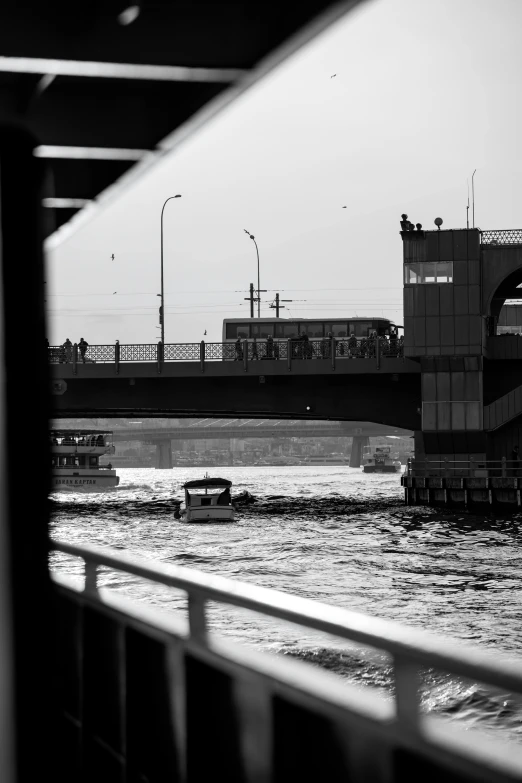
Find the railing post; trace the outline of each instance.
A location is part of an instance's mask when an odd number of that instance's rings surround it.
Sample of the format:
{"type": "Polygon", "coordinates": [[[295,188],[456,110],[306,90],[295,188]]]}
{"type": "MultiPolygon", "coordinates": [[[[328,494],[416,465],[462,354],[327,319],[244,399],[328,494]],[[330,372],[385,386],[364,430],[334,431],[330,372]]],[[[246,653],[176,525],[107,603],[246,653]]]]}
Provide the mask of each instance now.
{"type": "Polygon", "coordinates": [[[247,372],[248,370],[248,340],[243,340],[243,361],[244,371],[247,372]]]}
{"type": "Polygon", "coordinates": [[[446,456],[444,459],[444,477],[447,478],[448,476],[448,460],[446,456]]]}
{"type": "Polygon", "coordinates": [[[292,344],[290,339],[287,339],[287,367],[289,371],[291,370],[292,366],[292,344]]]}
{"type": "Polygon", "coordinates": [[[414,660],[402,655],[394,655],[394,662],[395,696],[397,721],[406,728],[414,732],[418,732],[420,715],[419,708],[419,689],[420,681],[418,664],[414,660]]]}
{"type": "Polygon", "coordinates": [[[504,479],[507,475],[507,461],[505,456],[503,456],[501,460],[502,466],[502,476],[504,479]]]}
{"type": "Polygon", "coordinates": [[[115,346],[115,374],[119,374],[120,352],[120,346],[119,341],[116,341],[115,346]]]}
{"type": "Polygon", "coordinates": [[[200,356],[201,372],[204,372],[205,358],[205,342],[202,340],[200,343],[200,356]]]}
{"type": "Polygon", "coordinates": [[[77,343],[74,343],[73,348],[72,354],[73,374],[76,376],[77,372],[78,348],[77,343]]]}
{"type": "Polygon", "coordinates": [[[335,370],[336,366],[336,343],[335,338],[333,335],[331,338],[331,342],[330,347],[331,355],[332,369],[335,370]]]}
{"type": "Polygon", "coordinates": [[[86,560],[85,565],[85,575],[84,592],[97,592],[98,589],[97,584],[97,577],[98,565],[95,563],[86,560]]]}
{"type": "Polygon", "coordinates": [[[376,366],[379,371],[380,367],[381,347],[380,337],[377,334],[374,339],[375,339],[375,350],[376,362],[376,366]]]}
{"type": "Polygon", "coordinates": [[[159,340],[157,347],[157,368],[158,374],[161,374],[163,365],[164,356],[163,343],[159,340]]]}
{"type": "Polygon", "coordinates": [[[470,457],[469,464],[470,462],[469,469],[469,476],[472,477],[474,476],[475,468],[475,462],[473,457],[470,457]]]}
{"type": "Polygon", "coordinates": [[[199,595],[189,594],[188,599],[188,608],[190,635],[191,639],[204,643],[207,635],[206,612],[206,600],[199,595]]]}

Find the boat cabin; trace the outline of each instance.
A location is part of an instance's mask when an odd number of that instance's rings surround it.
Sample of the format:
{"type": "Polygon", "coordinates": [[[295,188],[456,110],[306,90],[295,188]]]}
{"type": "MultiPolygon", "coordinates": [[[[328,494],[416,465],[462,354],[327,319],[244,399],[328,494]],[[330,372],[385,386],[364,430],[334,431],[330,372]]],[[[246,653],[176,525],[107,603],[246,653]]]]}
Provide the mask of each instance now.
{"type": "Polygon", "coordinates": [[[49,434],[51,446],[51,463],[53,468],[98,468],[100,456],[113,452],[114,448],[111,444],[112,432],[92,430],[52,429],[49,434]]]}
{"type": "Polygon", "coordinates": [[[185,504],[187,509],[196,507],[215,506],[231,506],[231,497],[230,488],[233,483],[226,479],[206,477],[202,479],[190,481],[182,485],[185,492],[185,504]]]}

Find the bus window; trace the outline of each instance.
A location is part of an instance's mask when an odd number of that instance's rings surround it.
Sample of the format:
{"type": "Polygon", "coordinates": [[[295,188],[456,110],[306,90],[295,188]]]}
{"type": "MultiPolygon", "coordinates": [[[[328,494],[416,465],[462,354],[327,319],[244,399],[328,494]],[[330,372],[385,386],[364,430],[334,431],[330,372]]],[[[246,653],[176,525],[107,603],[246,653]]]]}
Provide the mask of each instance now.
{"type": "Polygon", "coordinates": [[[372,329],[372,322],[366,321],[358,321],[353,325],[356,337],[367,337],[372,329]]]}
{"type": "Polygon", "coordinates": [[[318,339],[323,337],[324,328],[324,324],[321,322],[306,322],[300,325],[300,329],[301,333],[307,334],[310,339],[318,339]]]}
{"type": "Polygon", "coordinates": [[[297,324],[290,322],[284,323],[276,323],[275,326],[276,338],[283,339],[288,339],[297,336],[298,332],[297,324]]]}
{"type": "Polygon", "coordinates": [[[269,336],[274,337],[274,323],[265,323],[261,322],[253,323],[251,325],[251,337],[254,337],[258,339],[265,339],[269,337],[269,336]]]}
{"type": "Polygon", "coordinates": [[[227,323],[226,328],[226,340],[231,339],[235,340],[239,337],[241,339],[248,339],[249,335],[249,323],[227,323]]]}
{"type": "Polygon", "coordinates": [[[324,335],[327,336],[330,331],[334,337],[339,338],[347,336],[347,326],[346,322],[326,322],[324,326],[324,335]]]}
{"type": "Polygon", "coordinates": [[[373,327],[379,336],[389,335],[390,331],[390,323],[385,321],[386,322],[380,321],[374,322],[373,327]]]}

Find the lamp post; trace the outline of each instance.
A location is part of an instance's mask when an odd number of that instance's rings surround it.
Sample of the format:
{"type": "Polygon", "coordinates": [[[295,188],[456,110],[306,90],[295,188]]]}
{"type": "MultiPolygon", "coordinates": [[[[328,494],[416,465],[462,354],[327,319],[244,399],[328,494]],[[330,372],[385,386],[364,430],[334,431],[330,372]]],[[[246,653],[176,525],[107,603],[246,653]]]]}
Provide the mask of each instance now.
{"type": "Polygon", "coordinates": [[[164,280],[163,257],[163,215],[166,204],[172,199],[181,198],[180,194],[168,197],[165,201],[162,208],[160,221],[161,227],[160,239],[161,251],[161,291],[160,295],[161,299],[160,314],[161,338],[162,347],[165,345],[165,325],[164,318],[165,314],[164,309],[164,280]]]}
{"type": "Polygon", "coordinates": [[[244,229],[245,232],[251,239],[253,241],[256,248],[257,260],[257,266],[258,288],[258,295],[257,299],[258,307],[258,318],[260,318],[260,273],[259,252],[258,247],[254,236],[248,230],[244,229]]]}

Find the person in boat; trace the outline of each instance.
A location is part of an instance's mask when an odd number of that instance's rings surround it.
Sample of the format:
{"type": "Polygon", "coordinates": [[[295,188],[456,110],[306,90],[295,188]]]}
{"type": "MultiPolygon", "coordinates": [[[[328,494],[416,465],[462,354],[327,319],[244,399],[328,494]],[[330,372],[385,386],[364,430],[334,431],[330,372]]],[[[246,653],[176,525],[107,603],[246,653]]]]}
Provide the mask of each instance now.
{"type": "Polygon", "coordinates": [[[111,470],[112,470],[112,464],[109,462],[107,466],[108,469],[111,470]]]}
{"type": "Polygon", "coordinates": [[[348,346],[349,354],[351,358],[356,358],[357,350],[357,340],[355,336],[354,332],[351,332],[348,341],[348,346]]]}
{"type": "Polygon", "coordinates": [[[78,345],[80,352],[81,358],[83,363],[85,363],[85,354],[88,347],[88,345],[87,340],[86,342],[82,336],[78,345]]]}
{"type": "Polygon", "coordinates": [[[105,441],[103,435],[100,434],[97,438],[96,441],[96,445],[99,447],[105,446],[105,441]]]}
{"type": "Polygon", "coordinates": [[[231,501],[231,496],[229,487],[227,487],[218,497],[217,501],[217,505],[230,505],[231,501]]]}

